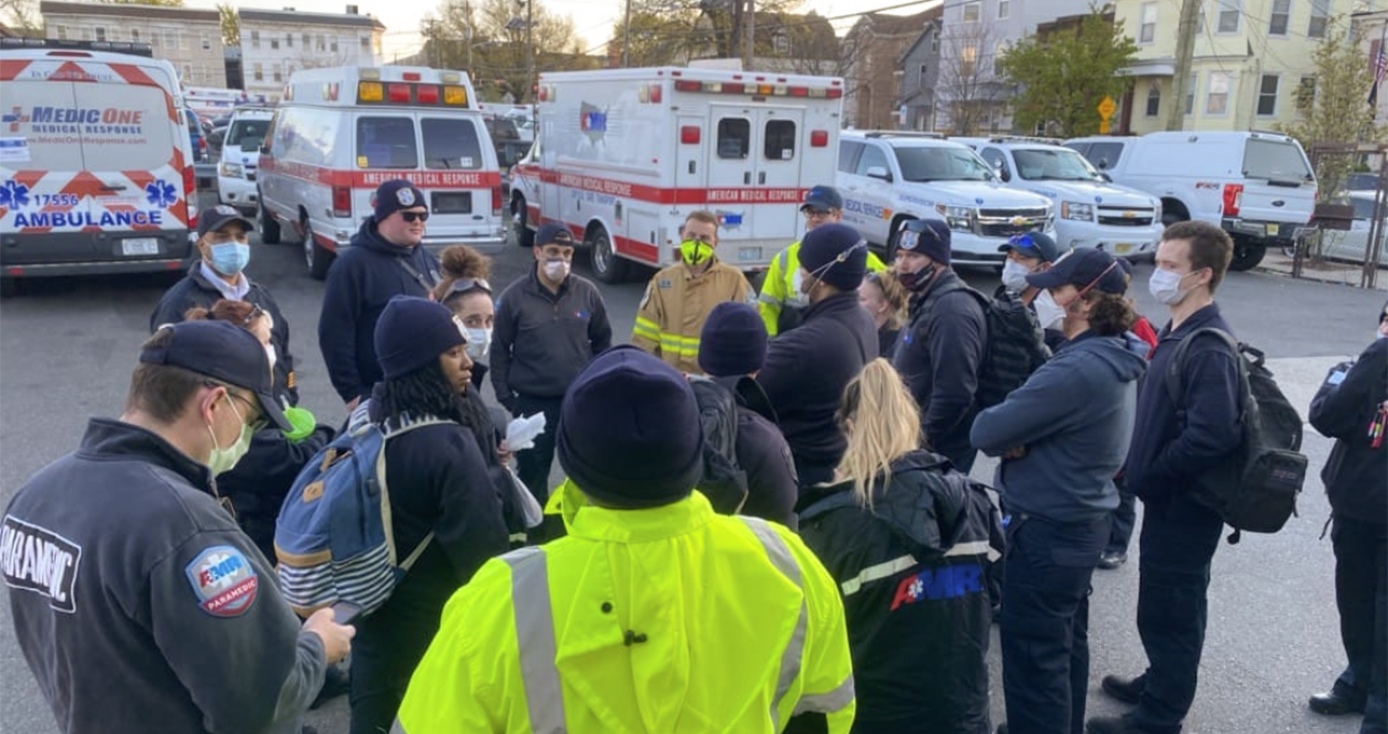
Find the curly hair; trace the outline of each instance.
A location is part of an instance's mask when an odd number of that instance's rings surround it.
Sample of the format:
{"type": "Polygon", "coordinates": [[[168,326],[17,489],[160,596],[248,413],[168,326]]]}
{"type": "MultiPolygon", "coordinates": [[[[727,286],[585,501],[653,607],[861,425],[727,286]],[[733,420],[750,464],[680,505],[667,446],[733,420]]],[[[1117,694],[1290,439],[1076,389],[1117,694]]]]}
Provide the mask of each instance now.
{"type": "Polygon", "coordinates": [[[469,279],[476,281],[486,281],[490,274],[491,259],[466,245],[454,245],[444,249],[440,254],[440,260],[443,273],[443,277],[433,291],[433,296],[435,300],[446,305],[448,300],[477,292],[492,293],[490,288],[477,285],[460,292],[453,292],[454,285],[460,280],[469,279]]]}
{"type": "Polygon", "coordinates": [[[1132,328],[1138,318],[1132,299],[1124,295],[1101,292],[1096,289],[1084,294],[1083,299],[1093,305],[1088,320],[1090,330],[1101,336],[1121,336],[1132,328]]]}
{"type": "Polygon", "coordinates": [[[185,312],[184,319],[188,321],[199,320],[215,320],[228,322],[245,328],[249,327],[252,317],[259,309],[257,305],[241,300],[220,299],[209,308],[199,307],[192,308],[185,312]]]}
{"type": "Polygon", "coordinates": [[[397,378],[388,378],[384,380],[379,398],[385,420],[392,427],[397,428],[411,421],[431,417],[455,421],[474,431],[479,431],[489,426],[489,419],[473,401],[466,400],[450,382],[437,362],[432,362],[412,372],[397,378]]]}

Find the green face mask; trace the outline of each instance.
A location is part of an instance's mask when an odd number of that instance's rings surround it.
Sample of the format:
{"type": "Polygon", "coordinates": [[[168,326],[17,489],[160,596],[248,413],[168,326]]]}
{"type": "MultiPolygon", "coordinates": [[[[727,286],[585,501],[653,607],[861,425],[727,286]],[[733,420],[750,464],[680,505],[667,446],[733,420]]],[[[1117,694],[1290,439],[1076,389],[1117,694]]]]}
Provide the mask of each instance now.
{"type": "Polygon", "coordinates": [[[686,263],[697,266],[706,262],[713,256],[713,246],[696,240],[687,240],[681,243],[680,248],[681,256],[686,263]]]}

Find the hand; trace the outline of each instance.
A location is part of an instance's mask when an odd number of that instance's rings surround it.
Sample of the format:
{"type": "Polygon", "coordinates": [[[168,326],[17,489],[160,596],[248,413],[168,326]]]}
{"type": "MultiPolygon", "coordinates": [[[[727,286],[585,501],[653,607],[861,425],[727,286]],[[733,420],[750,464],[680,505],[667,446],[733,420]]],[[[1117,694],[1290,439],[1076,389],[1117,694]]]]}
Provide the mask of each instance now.
{"type": "Polygon", "coordinates": [[[497,455],[498,459],[503,466],[509,465],[513,454],[507,449],[507,445],[505,439],[502,439],[497,450],[497,455]]]}
{"type": "Polygon", "coordinates": [[[1002,458],[1005,460],[1017,460],[1023,458],[1027,455],[1028,451],[1027,446],[1020,446],[1010,449],[1003,453],[1002,458]]]}
{"type": "Polygon", "coordinates": [[[355,411],[358,406],[360,402],[360,395],[346,404],[346,408],[349,413],[355,411]]]}
{"type": "Polygon", "coordinates": [[[345,658],[350,651],[351,641],[356,631],[354,626],[336,624],[333,609],[323,608],[313,613],[302,626],[305,631],[317,634],[323,642],[326,660],[330,664],[336,664],[345,658]]]}

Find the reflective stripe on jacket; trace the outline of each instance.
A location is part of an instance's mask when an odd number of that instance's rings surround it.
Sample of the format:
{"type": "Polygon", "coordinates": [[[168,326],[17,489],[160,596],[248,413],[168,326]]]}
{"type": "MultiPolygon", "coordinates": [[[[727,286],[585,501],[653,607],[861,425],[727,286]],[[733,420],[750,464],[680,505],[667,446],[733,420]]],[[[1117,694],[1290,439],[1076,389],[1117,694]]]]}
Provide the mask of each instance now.
{"type": "MultiPolygon", "coordinates": [[[[807,297],[800,293],[798,253],[801,243],[797,240],[773,258],[759,294],[757,306],[769,336],[776,336],[781,330],[782,313],[785,308],[803,309],[809,305],[807,297]]],[[[874,253],[868,252],[867,265],[869,272],[883,272],[887,267],[874,253]]]]}
{"type": "Polygon", "coordinates": [[[788,529],[754,518],[717,516],[699,492],[675,504],[647,510],[617,511],[590,506],[572,483],[562,487],[564,514],[571,535],[540,548],[521,549],[489,562],[449,603],[437,638],[414,674],[394,731],[411,734],[466,731],[551,734],[742,732],[769,734],[784,731],[793,716],[809,713],[824,715],[830,733],[844,734],[850,729],[856,704],[842,605],[835,584],[813,554],[788,529]]]}
{"type": "Polygon", "coordinates": [[[718,261],[716,257],[703,274],[695,275],[681,262],[660,271],[651,279],[638,311],[632,338],[632,343],[683,372],[702,375],[697,361],[701,332],[708,315],[715,306],[725,301],[740,301],[755,304],[755,295],[743,274],[737,269],[718,261]]]}

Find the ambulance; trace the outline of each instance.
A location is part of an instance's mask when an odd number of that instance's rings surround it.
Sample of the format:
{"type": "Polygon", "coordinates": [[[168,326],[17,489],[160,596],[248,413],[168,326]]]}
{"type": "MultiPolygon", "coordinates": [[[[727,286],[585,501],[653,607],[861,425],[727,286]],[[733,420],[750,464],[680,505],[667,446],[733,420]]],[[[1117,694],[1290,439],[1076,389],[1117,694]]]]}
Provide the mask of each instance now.
{"type": "Polygon", "coordinates": [[[12,291],[18,278],[88,274],[179,271],[191,248],[190,233],[196,226],[195,176],[176,72],[168,61],[74,47],[49,48],[37,43],[32,47],[0,48],[0,278],[0,288],[12,291]]]}
{"type": "Polygon", "coordinates": [[[256,176],[259,228],[263,243],[278,244],[287,228],[302,245],[306,264],[312,278],[324,279],[332,260],[372,214],[374,192],[380,184],[393,179],[408,179],[426,194],[429,214],[424,245],[432,249],[463,243],[485,252],[499,252],[506,238],[502,190],[496,154],[467,74],[457,71],[405,66],[324,68],[299,71],[291,75],[260,151],[256,176]]]}
{"type": "Polygon", "coordinates": [[[692,210],[711,210],[720,220],[718,256],[725,262],[748,271],[764,268],[775,254],[800,237],[803,230],[799,208],[810,186],[834,183],[844,85],[842,79],[730,70],[663,67],[541,74],[538,83],[538,132],[530,153],[513,169],[510,209],[521,246],[530,246],[534,230],[543,223],[560,222],[591,248],[594,276],[608,284],[624,280],[637,264],[657,268],[676,262],[680,225],[692,210]]]}

